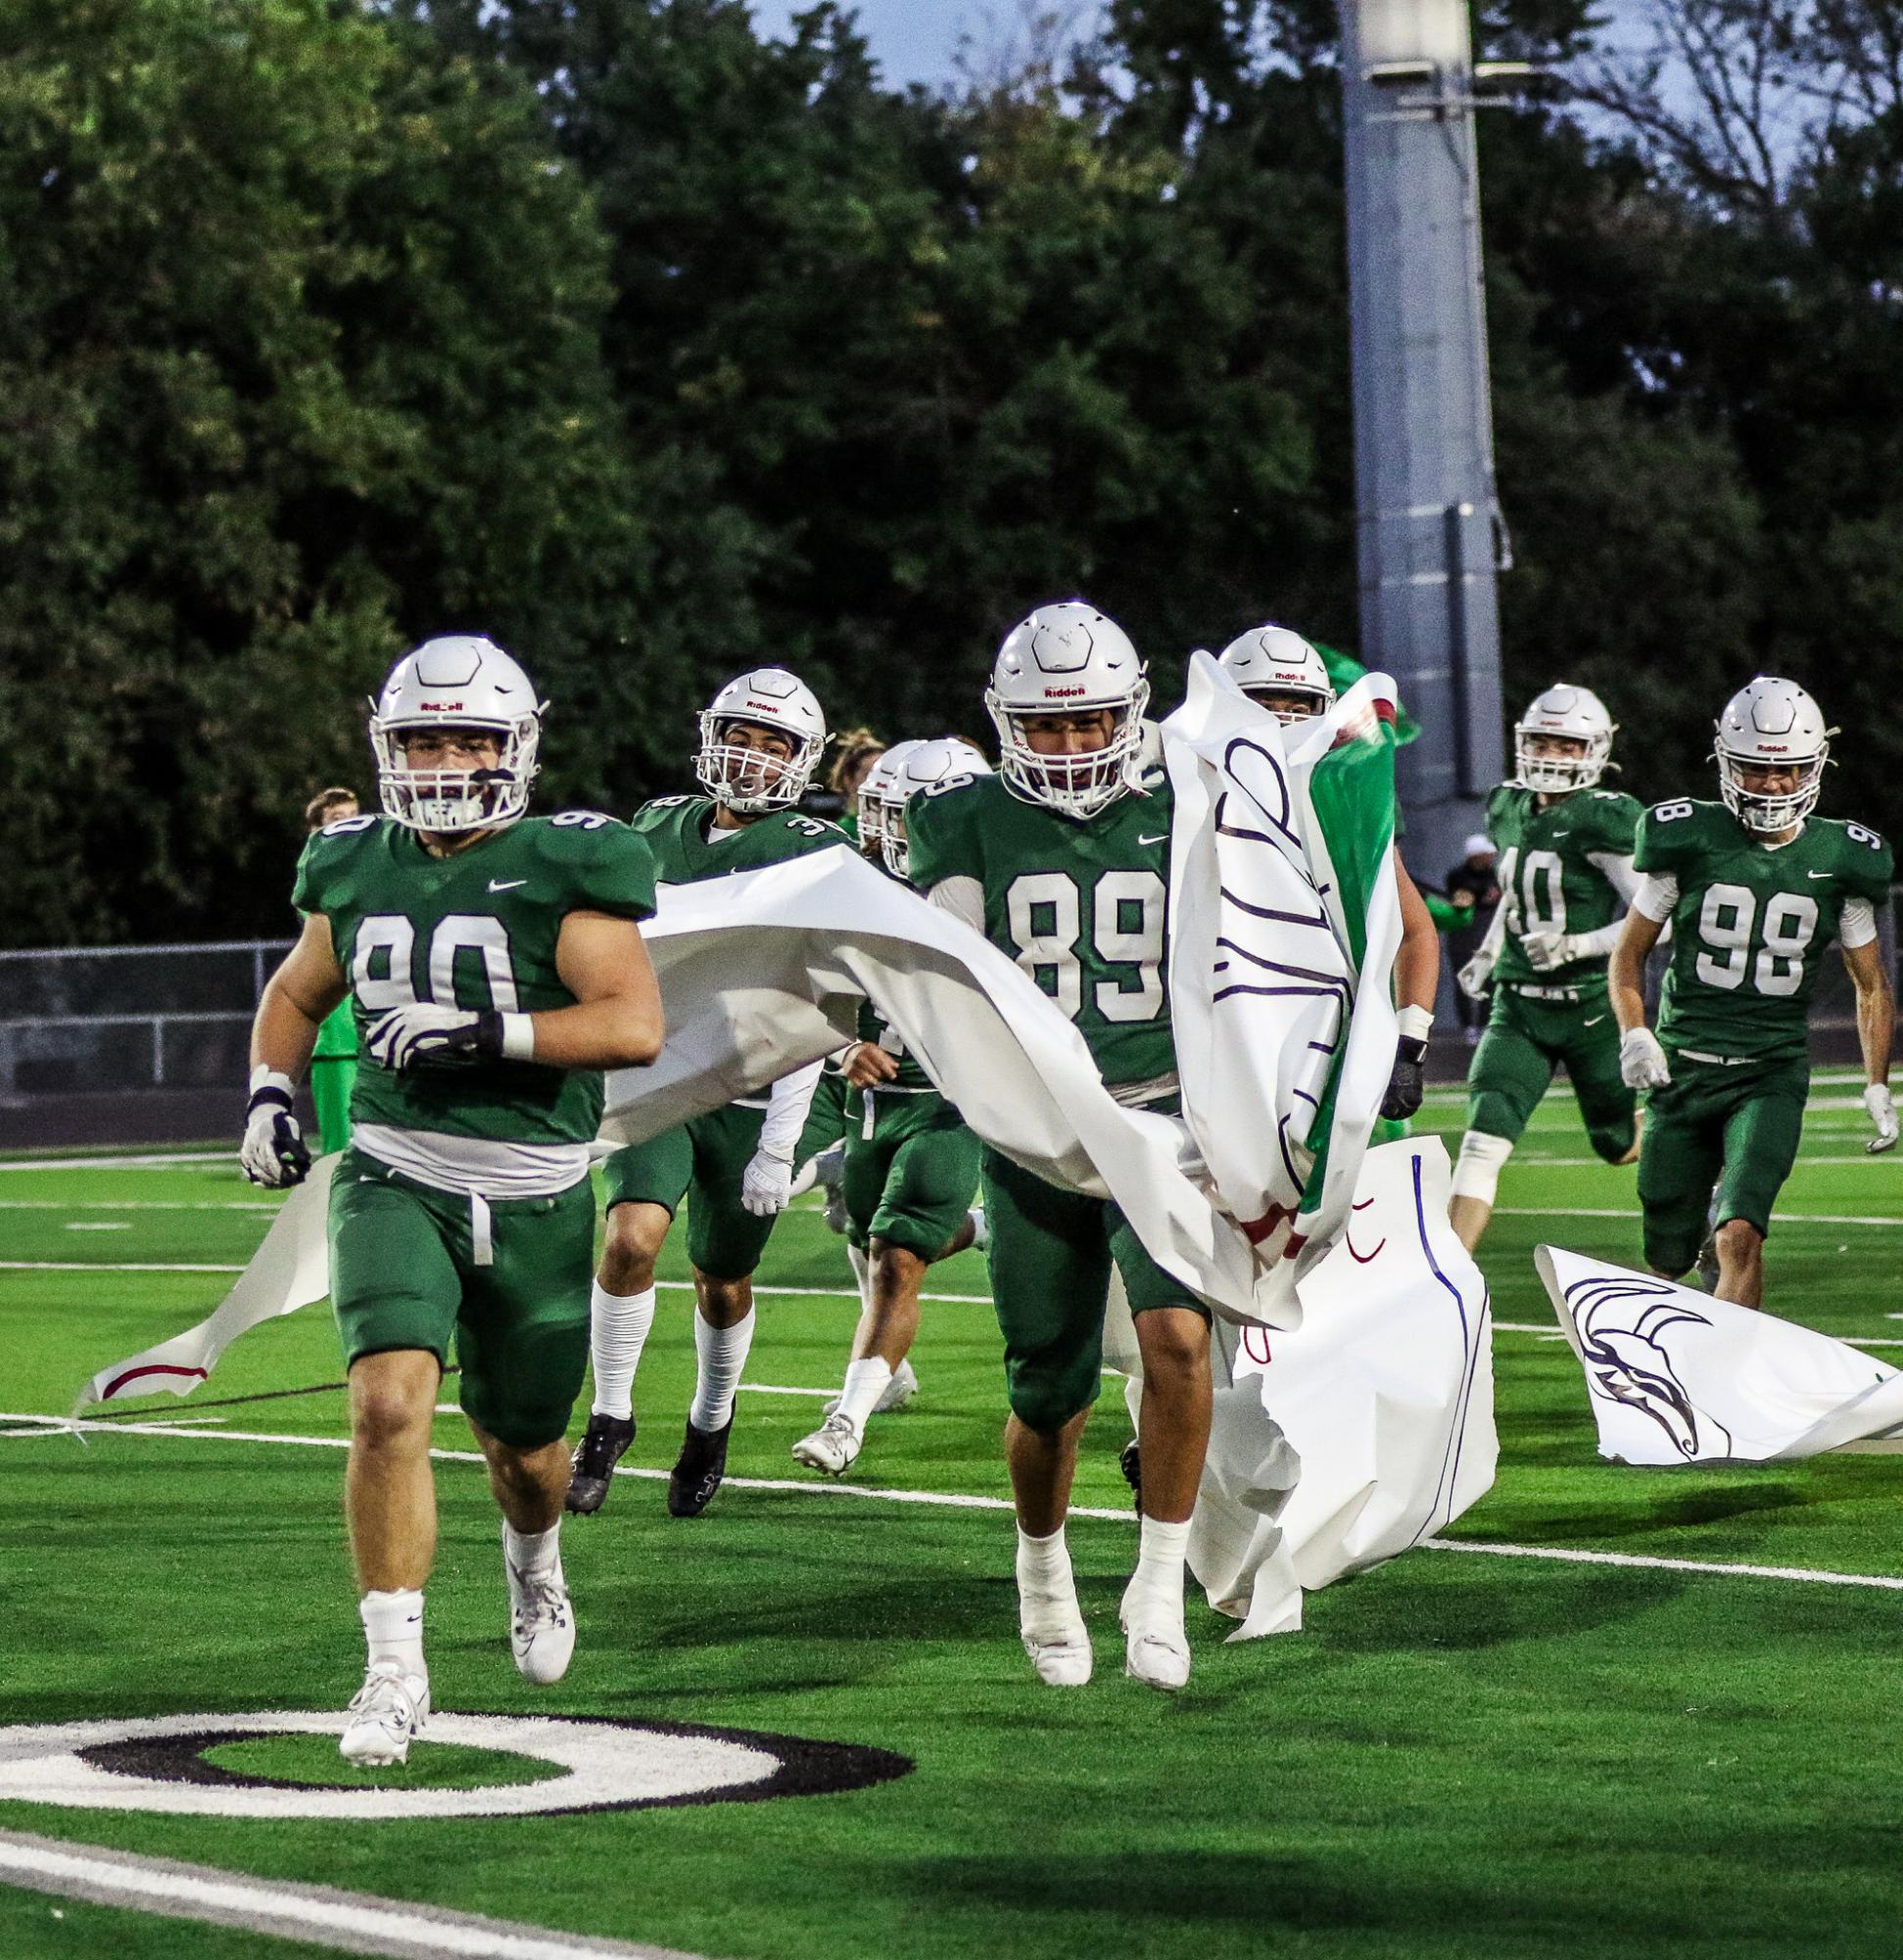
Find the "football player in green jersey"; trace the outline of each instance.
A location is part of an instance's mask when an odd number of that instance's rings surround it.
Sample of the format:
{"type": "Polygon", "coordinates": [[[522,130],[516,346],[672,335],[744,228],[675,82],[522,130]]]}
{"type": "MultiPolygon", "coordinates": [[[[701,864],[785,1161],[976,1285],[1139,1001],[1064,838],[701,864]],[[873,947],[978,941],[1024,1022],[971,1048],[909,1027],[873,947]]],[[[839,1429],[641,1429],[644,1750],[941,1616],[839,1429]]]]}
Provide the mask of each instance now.
{"type": "MultiPolygon", "coordinates": [[[[1408,874],[1398,844],[1392,855],[1401,901],[1403,939],[1395,962],[1394,986],[1401,1035],[1395,1070],[1380,1112],[1388,1132],[1377,1140],[1390,1141],[1406,1133],[1406,1122],[1418,1111],[1424,1092],[1424,1061],[1431,1029],[1440,970],[1439,929],[1425,899],[1408,874]]],[[[1334,681],[1319,649],[1294,631],[1271,623],[1251,629],[1232,641],[1217,658],[1251,698],[1286,725],[1327,714],[1337,698],[1334,681]]]]}
{"type": "MultiPolygon", "coordinates": [[[[908,1355],[919,1330],[921,1287],[928,1266],[980,1242],[982,1216],[970,1210],[978,1181],[980,1145],[869,1001],[859,1011],[860,1041],[845,1055],[845,1078],[858,1093],[857,1121],[847,1129],[843,1188],[864,1305],[840,1395],[818,1429],[792,1446],[794,1460],[828,1474],[840,1475],[858,1458],[871,1415],[902,1405],[918,1388],[908,1355]]],[[[978,750],[955,738],[900,743],[898,768],[880,773],[878,827],[887,871],[903,881],[908,871],[907,800],[992,773],[978,750]]]]}
{"type": "MultiPolygon", "coordinates": [[[[737,1390],[754,1331],[751,1278],[779,1215],[791,1199],[794,1168],[827,1138],[800,1145],[822,1066],[816,1063],[772,1087],[610,1157],[605,1166],[606,1240],[593,1295],[595,1400],[566,1503],[572,1511],[596,1511],[605,1499],[614,1465],[635,1438],[632,1383],[655,1310],[654,1262],[684,1198],[689,1198],[689,1248],[695,1285],[696,1388],[666,1498],[673,1516],[696,1516],[717,1492],[724,1473],[737,1390]]],[[[811,690],[785,669],[764,667],[725,685],[701,716],[695,774],[708,794],[658,798],[637,812],[632,827],[650,846],[661,884],[682,884],[758,868],[848,842],[840,829],[798,811],[826,742],[825,719],[811,690]]]]}
{"type": "Polygon", "coordinates": [[[241,1161],[253,1180],[276,1187],[301,1180],[309,1163],[290,1108],[324,1017],[350,992],[362,1038],[350,1147],[340,1156],[330,1191],[330,1292],[348,1362],[352,1428],[345,1500],[369,1661],[339,1747],[356,1763],[403,1762],[429,1710],[421,1617],[437,1529],[429,1452],[435,1403],[452,1339],[460,1365],[459,1398],[485,1457],[500,1510],[515,1665],[534,1683],[561,1678],[576,1637],[557,1538],[569,1469],[564,1431],[586,1368],[594,1213],[588,1150],[601,1118],[603,1070],[651,1063],[663,1038],[660,999],[637,923],[654,910],[653,869],[647,847],[626,827],[593,811],[527,818],[543,713],[523,669],[489,640],[454,635],[425,642],[392,671],[369,722],[384,812],[334,822],[308,841],[293,893],[305,930],[263,991],[253,1030],[251,1095],[241,1161]]]}
{"type": "Polygon", "coordinates": [[[1606,961],[1619,937],[1624,913],[1641,884],[1632,858],[1641,809],[1635,797],[1597,787],[1610,759],[1615,724],[1591,690],[1558,683],[1538,694],[1514,729],[1516,777],[1493,790],[1487,805],[1488,835],[1498,851],[1501,901],[1484,941],[1456,978],[1464,992],[1478,1000],[1493,986],[1493,1008],[1469,1069],[1467,1128],[1451,1180],[1451,1223],[1469,1251],[1477,1245],[1491,1218],[1501,1170],[1563,1062],[1593,1148],[1607,1164],[1630,1164],[1638,1155],[1637,1100],[1620,1072],[1617,1026],[1607,994],[1606,961]]]}
{"type": "Polygon", "coordinates": [[[1611,961],[1611,1001],[1623,1033],[1619,1058],[1629,1086],[1650,1090],[1639,1172],[1644,1255],[1653,1271],[1675,1280],[1693,1266],[1711,1215],[1718,1265],[1717,1298],[1756,1308],[1763,1303],[1762,1252],[1776,1196],[1795,1161],[1808,1086],[1808,1006],[1829,945],[1836,938],[1854,986],[1874,1152],[1894,1147],[1899,1129],[1888,1081],[1895,1006],[1875,925],[1893,874],[1893,854],[1879,835],[1858,824],[1814,816],[1832,734],[1808,692],[1786,680],[1759,676],[1731,699],[1716,727],[1722,803],[1678,799],[1646,811],[1639,827],[1635,863],[1644,878],[1611,961]],[[1644,961],[1669,919],[1675,938],[1655,1035],[1645,1025],[1641,980],[1644,961]]]}

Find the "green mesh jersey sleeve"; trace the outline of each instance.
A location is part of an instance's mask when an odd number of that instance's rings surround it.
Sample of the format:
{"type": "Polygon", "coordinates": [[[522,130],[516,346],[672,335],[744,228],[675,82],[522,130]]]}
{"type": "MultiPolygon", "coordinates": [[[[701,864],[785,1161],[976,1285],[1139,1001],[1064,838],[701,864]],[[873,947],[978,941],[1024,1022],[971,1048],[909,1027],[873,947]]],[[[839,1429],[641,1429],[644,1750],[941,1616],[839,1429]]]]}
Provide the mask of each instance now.
{"type": "Polygon", "coordinates": [[[1880,835],[1860,824],[1835,820],[1823,820],[1835,835],[1835,873],[1846,896],[1858,898],[1879,908],[1887,901],[1895,871],[1893,849],[1880,835]]]}
{"type": "Polygon", "coordinates": [[[559,912],[588,911],[639,922],[651,917],[655,908],[655,864],[647,842],[626,824],[596,812],[569,812],[538,827],[538,852],[550,873],[549,884],[559,894],[559,912]]]}
{"type": "Polygon", "coordinates": [[[1582,839],[1590,853],[1632,857],[1635,851],[1639,824],[1644,811],[1636,798],[1622,792],[1594,789],[1582,793],[1579,817],[1582,839]]]}
{"type": "Polygon", "coordinates": [[[1655,805],[1642,813],[1637,824],[1634,850],[1636,868],[1644,875],[1683,879],[1688,865],[1694,866],[1716,840],[1712,819],[1714,809],[1729,821],[1729,814],[1720,806],[1681,799],[1655,805]]]}
{"type": "Polygon", "coordinates": [[[980,837],[981,797],[977,781],[927,792],[912,799],[906,809],[906,823],[910,883],[924,892],[955,876],[983,880],[985,866],[980,837]]]}

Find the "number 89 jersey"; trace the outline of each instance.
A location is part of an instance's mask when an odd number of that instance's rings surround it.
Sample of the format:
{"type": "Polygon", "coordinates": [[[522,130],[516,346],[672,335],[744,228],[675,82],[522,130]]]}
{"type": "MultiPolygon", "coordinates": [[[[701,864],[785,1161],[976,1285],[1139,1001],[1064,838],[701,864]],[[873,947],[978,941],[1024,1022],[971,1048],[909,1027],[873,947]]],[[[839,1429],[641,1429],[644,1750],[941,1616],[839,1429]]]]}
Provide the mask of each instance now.
{"type": "Polygon", "coordinates": [[[1166,776],[1160,768],[1145,780],[1144,793],[1120,796],[1098,815],[1080,822],[1012,796],[999,776],[953,781],[910,800],[907,817],[911,881],[924,891],[951,878],[972,877],[982,885],[986,935],[1020,965],[1080,1029],[1107,1085],[1117,1086],[1157,1080],[1173,1090],[1175,1060],[1163,970],[1172,797],[1166,776]]]}
{"type": "MultiPolygon", "coordinates": [[[[421,1002],[478,1010],[538,1012],[575,1004],[555,966],[560,925],[570,911],[592,911],[640,922],[654,911],[654,874],[648,848],[624,824],[595,812],[572,811],[554,817],[522,819],[448,857],[429,855],[411,830],[377,815],[342,820],[309,839],[298,870],[293,902],[302,914],[325,916],[338,961],[350,984],[359,1038],[372,1018],[390,1007],[421,1002]]],[[[352,1099],[353,1123],[510,1143],[578,1143],[592,1140],[599,1125],[603,1089],[601,1074],[514,1061],[448,1058],[398,1073],[380,1067],[365,1053],[359,1063],[352,1099]]]]}
{"type": "Polygon", "coordinates": [[[1807,1052],[1808,1006],[1827,950],[1838,932],[1846,904],[1882,905],[1894,871],[1891,849],[1879,835],[1855,823],[1812,816],[1792,841],[1774,848],[1749,835],[1722,803],[1682,800],[1657,805],[1641,819],[1635,868],[1655,879],[1674,881],[1673,945],[1657,1032],[1668,1047],[1734,1060],[1801,1060],[1807,1052]]]}

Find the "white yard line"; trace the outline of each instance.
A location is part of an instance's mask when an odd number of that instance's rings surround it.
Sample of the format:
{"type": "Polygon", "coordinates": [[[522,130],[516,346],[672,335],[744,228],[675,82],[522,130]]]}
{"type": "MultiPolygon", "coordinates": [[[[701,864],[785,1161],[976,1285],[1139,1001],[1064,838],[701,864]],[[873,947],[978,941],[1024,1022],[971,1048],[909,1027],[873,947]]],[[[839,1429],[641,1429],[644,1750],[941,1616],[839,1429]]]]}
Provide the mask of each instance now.
{"type": "Polygon", "coordinates": [[[84,1157],[0,1159],[0,1171],[120,1170],[147,1170],[207,1163],[235,1162],[235,1149],[226,1150],[84,1157]]]}
{"type": "MultiPolygon", "coordinates": [[[[1497,1206],[1495,1216],[1537,1218],[1566,1218],[1638,1219],[1637,1208],[1594,1208],[1526,1206],[1497,1206]]],[[[1829,1215],[1773,1213],[1772,1221],[1777,1224],[1818,1224],[1841,1226],[1891,1228],[1903,1227],[1903,1215],[1886,1217],[1852,1215],[1829,1215]]]]}
{"type": "Polygon", "coordinates": [[[210,1866],[151,1857],[0,1830],[0,1883],[39,1893],[240,1930],[252,1935],[304,1942],[339,1952],[415,1960],[578,1960],[578,1956],[619,1956],[619,1960],[692,1960],[675,1950],[594,1937],[339,1889],[257,1879],[210,1866]]]}
{"type": "MultiPolygon", "coordinates": [[[[1511,1323],[1495,1320],[1494,1327],[1497,1332],[1536,1335],[1547,1340],[1563,1340],[1566,1335],[1555,1327],[1537,1323],[1511,1323]]],[[[1903,1347],[1903,1338],[1891,1337],[1863,1337],[1833,1333],[1829,1337],[1852,1345],[1869,1348],[1903,1347]]],[[[1903,1318],[1903,1315],[1887,1315],[1892,1318],[1903,1318]]]]}
{"type": "Polygon", "coordinates": [[[43,1210],[72,1212],[117,1211],[222,1211],[273,1215],[281,1208],[281,1203],[241,1200],[206,1201],[167,1201],[88,1198],[81,1200],[22,1199],[0,1198],[0,1211],[43,1210]]]}
{"type": "MultiPolygon", "coordinates": [[[[1798,1567],[1781,1567],[1628,1554],[1431,1538],[1420,1541],[1420,1549],[1446,1553],[1508,1556],[1869,1589],[1903,1591],[1903,1578],[1798,1567]]],[[[93,1433],[154,1435],[178,1440],[231,1441],[311,1448],[346,1449],[349,1439],[230,1430],[189,1431],[152,1424],[64,1418],[0,1411],[0,1423],[31,1425],[0,1432],[0,1436],[50,1435],[68,1429],[93,1433]]],[[[972,1494],[907,1491],[809,1479],[764,1479],[729,1476],[727,1488],[854,1498],[917,1506],[1008,1512],[1012,1507],[1008,1500],[972,1494]]],[[[1073,1506],[1070,1515],[1135,1524],[1133,1509],[1073,1506]]],[[[477,1452],[432,1449],[430,1456],[440,1460],[481,1464],[483,1459],[477,1452]]],[[[613,1474],[649,1481],[665,1481],[667,1471],[622,1465],[613,1474]]]]}

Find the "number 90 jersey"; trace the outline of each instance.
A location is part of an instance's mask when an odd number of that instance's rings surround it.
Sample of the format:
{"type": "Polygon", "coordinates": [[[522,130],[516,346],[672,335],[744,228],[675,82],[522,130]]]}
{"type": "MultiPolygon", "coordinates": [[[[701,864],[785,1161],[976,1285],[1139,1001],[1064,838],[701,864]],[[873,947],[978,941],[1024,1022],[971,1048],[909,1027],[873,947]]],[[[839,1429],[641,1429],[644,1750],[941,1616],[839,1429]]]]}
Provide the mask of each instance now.
{"type": "Polygon", "coordinates": [[[1117,1086],[1166,1078],[1173,1089],[1174,1050],[1163,972],[1172,799],[1166,776],[1160,768],[1145,779],[1144,793],[1120,796],[1100,813],[1082,822],[1014,797],[998,776],[953,781],[912,797],[906,811],[911,881],[925,891],[951,878],[972,877],[982,885],[986,935],[1020,965],[1080,1029],[1106,1084],[1117,1086]]]}
{"type": "MultiPolygon", "coordinates": [[[[477,1010],[538,1012],[575,1004],[555,966],[560,924],[570,911],[592,911],[640,922],[654,911],[654,874],[648,848],[624,824],[596,812],[570,811],[551,818],[524,818],[448,857],[432,857],[409,829],[379,816],[359,816],[331,825],[308,840],[298,871],[293,904],[329,922],[335,955],[351,986],[359,1038],[370,1019],[390,1007],[420,1002],[477,1010]]],[[[380,1067],[365,1053],[359,1063],[352,1099],[353,1123],[502,1142],[574,1144],[595,1138],[604,1094],[600,1074],[513,1061],[448,1058],[398,1073],[380,1067]]]]}
{"type": "Polygon", "coordinates": [[[1879,835],[1855,823],[1812,816],[1791,842],[1773,848],[1751,837],[1720,802],[1678,800],[1647,810],[1637,834],[1636,868],[1651,877],[1676,881],[1672,951],[1657,1032],[1668,1046],[1732,1059],[1801,1060],[1807,1052],[1808,1007],[1826,951],[1837,933],[1846,904],[1857,900],[1874,907],[1883,904],[1893,873],[1892,850],[1879,835]]]}
{"type": "Polygon", "coordinates": [[[1553,969],[1537,972],[1524,953],[1522,935],[1535,930],[1581,935],[1600,930],[1617,918],[1624,901],[1595,859],[1631,857],[1641,807],[1633,796],[1611,790],[1580,789],[1541,807],[1538,792],[1503,784],[1491,792],[1487,807],[1487,833],[1500,853],[1497,876],[1506,912],[1506,934],[1495,972],[1497,981],[1604,987],[1607,956],[1589,956],[1553,969]]]}

